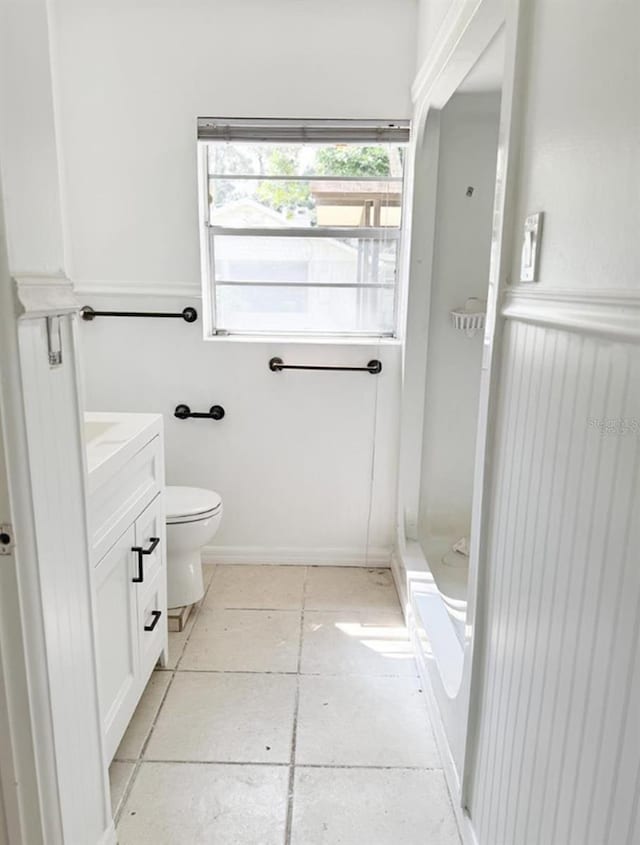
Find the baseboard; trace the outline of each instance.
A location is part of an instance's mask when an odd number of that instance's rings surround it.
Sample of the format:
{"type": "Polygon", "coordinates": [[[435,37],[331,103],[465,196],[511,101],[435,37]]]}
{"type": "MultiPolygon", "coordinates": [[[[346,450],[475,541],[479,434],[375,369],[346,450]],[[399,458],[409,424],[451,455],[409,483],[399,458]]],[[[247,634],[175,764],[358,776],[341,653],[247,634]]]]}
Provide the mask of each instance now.
{"type": "Polygon", "coordinates": [[[375,547],[367,549],[352,547],[276,547],[254,546],[206,546],[202,552],[203,563],[224,564],[259,564],[352,566],[389,568],[391,561],[391,548],[375,547]]]}

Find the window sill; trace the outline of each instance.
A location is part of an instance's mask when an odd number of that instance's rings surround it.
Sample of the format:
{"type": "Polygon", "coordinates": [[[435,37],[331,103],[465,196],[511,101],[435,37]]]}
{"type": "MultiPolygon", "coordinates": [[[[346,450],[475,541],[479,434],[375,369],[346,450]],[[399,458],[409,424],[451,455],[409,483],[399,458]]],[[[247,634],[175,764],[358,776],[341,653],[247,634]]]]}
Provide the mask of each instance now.
{"type": "Polygon", "coordinates": [[[373,337],[325,336],[303,335],[264,335],[232,334],[230,335],[208,335],[203,338],[205,342],[222,343],[258,344],[269,345],[317,345],[363,347],[397,347],[402,345],[402,340],[397,337],[373,337]]]}

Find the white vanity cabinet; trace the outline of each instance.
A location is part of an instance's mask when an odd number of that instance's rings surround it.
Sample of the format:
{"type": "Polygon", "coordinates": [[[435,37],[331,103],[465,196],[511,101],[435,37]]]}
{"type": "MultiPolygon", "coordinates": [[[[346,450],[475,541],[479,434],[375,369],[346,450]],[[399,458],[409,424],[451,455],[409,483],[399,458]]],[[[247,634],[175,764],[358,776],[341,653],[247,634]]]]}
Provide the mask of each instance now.
{"type": "Polygon", "coordinates": [[[121,414],[87,414],[86,419],[88,470],[88,520],[92,559],[94,602],[96,626],[98,673],[101,715],[107,758],[112,759],[156,663],[167,655],[166,538],[163,494],[164,484],[163,448],[161,418],[155,415],[121,414]],[[113,426],[100,428],[109,420],[113,420],[113,426]]]}

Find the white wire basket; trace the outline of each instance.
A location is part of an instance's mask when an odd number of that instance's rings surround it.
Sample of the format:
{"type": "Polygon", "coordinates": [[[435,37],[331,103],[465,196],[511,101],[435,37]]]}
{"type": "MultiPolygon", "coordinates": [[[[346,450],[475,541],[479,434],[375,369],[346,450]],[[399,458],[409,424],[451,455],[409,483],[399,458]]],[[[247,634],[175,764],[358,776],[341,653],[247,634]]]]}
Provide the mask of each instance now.
{"type": "Polygon", "coordinates": [[[463,331],[469,337],[473,336],[484,329],[486,314],[486,302],[474,297],[467,299],[463,308],[450,311],[453,326],[456,330],[463,331]]]}

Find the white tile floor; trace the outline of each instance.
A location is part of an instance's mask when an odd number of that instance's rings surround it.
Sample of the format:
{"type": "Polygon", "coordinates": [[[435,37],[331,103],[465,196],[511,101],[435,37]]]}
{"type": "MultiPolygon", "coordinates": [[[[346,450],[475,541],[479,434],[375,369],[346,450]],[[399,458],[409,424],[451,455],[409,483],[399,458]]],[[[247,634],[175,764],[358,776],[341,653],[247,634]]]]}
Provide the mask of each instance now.
{"type": "Polygon", "coordinates": [[[206,568],[207,594],[183,633],[170,634],[170,668],[154,672],[111,766],[112,800],[121,845],[369,845],[459,845],[458,832],[390,572],[379,569],[318,567],[224,566],[206,568]]]}

